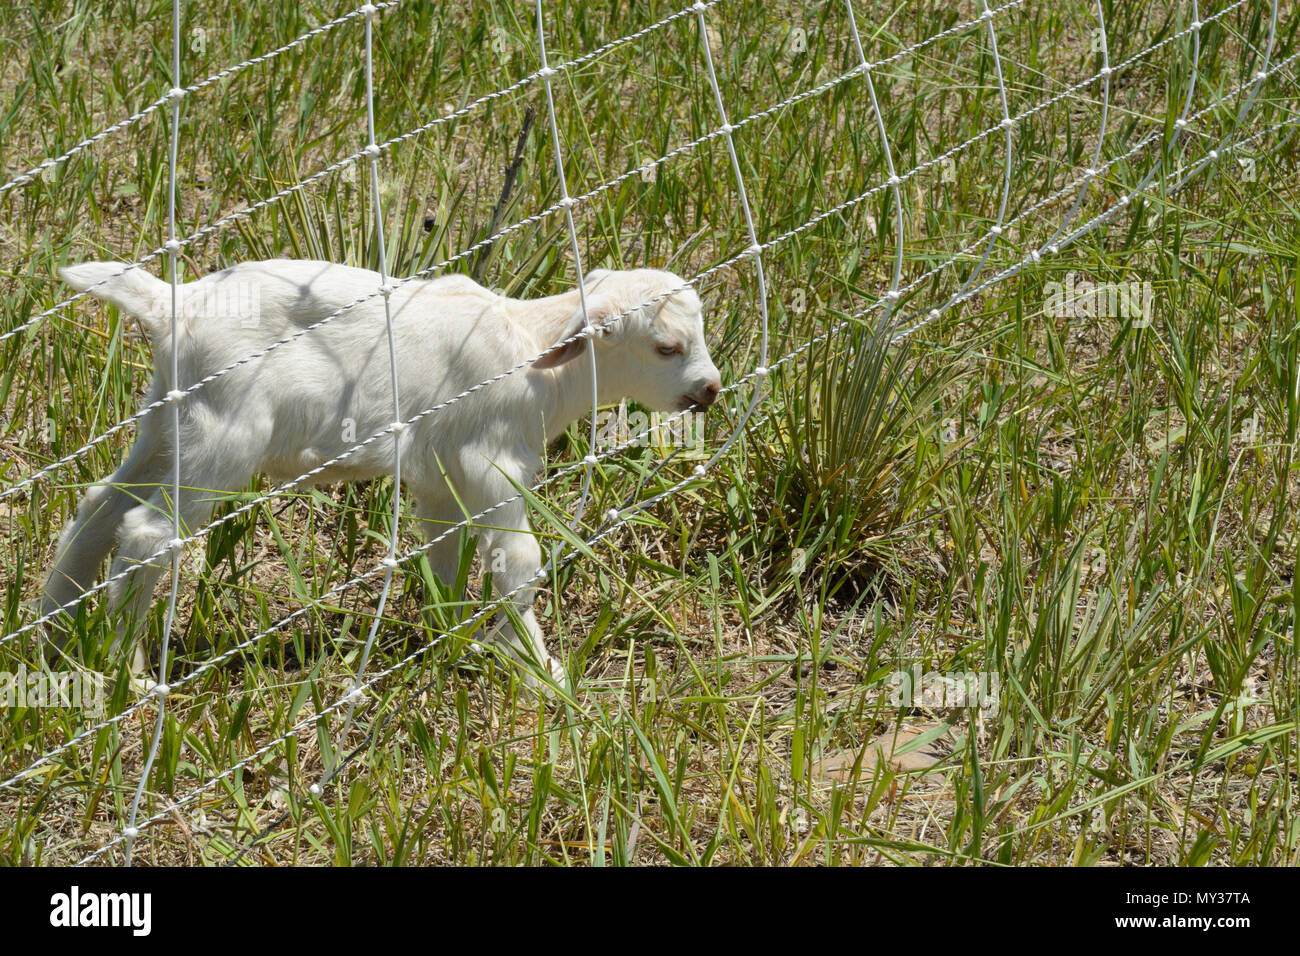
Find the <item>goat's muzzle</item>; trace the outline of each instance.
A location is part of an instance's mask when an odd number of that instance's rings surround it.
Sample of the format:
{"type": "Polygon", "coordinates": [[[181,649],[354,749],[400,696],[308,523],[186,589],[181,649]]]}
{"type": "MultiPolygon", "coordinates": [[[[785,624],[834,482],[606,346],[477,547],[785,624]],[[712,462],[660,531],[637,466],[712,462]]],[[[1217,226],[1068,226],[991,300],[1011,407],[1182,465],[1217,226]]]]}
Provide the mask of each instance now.
{"type": "Polygon", "coordinates": [[[694,394],[684,394],[681,399],[681,409],[685,410],[695,406],[701,409],[706,409],[714,404],[720,391],[720,385],[716,383],[709,383],[694,394]]]}

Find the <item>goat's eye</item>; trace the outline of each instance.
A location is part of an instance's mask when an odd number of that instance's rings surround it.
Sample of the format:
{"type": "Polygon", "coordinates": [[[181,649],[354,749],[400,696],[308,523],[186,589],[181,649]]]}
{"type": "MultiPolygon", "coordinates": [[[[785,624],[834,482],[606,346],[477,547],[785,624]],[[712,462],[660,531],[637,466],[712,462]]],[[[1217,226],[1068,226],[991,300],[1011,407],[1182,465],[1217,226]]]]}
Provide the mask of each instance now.
{"type": "Polygon", "coordinates": [[[659,354],[666,357],[670,357],[676,355],[681,354],[682,351],[680,347],[672,346],[659,346],[657,350],[659,354]]]}

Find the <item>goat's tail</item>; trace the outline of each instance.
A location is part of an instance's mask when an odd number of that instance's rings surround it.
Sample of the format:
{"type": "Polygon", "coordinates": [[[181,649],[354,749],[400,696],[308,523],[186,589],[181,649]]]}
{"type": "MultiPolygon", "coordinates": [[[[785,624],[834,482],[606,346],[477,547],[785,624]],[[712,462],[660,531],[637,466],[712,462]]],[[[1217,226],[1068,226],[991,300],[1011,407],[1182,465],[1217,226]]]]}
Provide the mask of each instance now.
{"type": "Polygon", "coordinates": [[[169,331],[171,306],[170,285],[139,268],[124,269],[124,265],[108,262],[86,262],[80,264],[65,266],[60,269],[62,279],[79,292],[84,292],[117,306],[122,312],[137,317],[151,340],[156,341],[169,331]]]}

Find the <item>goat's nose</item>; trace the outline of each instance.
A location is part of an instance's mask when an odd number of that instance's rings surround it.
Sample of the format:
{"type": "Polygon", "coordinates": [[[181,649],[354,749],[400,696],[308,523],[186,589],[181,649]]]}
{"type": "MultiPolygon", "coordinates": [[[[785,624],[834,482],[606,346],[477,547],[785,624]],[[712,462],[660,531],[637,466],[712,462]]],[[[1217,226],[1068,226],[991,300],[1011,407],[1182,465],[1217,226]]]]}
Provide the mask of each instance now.
{"type": "Polygon", "coordinates": [[[709,383],[704,386],[697,400],[699,404],[705,407],[709,407],[715,402],[720,390],[720,382],[715,381],[709,383]]]}

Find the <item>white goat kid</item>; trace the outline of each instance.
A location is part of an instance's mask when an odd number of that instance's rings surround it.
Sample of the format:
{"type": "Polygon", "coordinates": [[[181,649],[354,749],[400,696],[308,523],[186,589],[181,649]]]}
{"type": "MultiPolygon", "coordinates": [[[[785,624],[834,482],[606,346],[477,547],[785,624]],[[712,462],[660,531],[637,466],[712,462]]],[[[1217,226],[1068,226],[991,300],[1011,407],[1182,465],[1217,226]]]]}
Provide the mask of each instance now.
{"type": "MultiPolygon", "coordinates": [[[[677,275],[656,270],[594,271],[587,277],[587,312],[595,326],[615,321],[591,340],[580,337],[525,368],[394,434],[377,439],[314,477],[317,484],[364,480],[392,473],[395,442],[401,441],[402,475],[428,539],[466,517],[457,499],[471,515],[513,495],[539,471],[546,445],[591,408],[590,362],[574,362],[594,342],[600,403],[629,397],[661,411],[712,405],[721,384],[705,343],[700,300],[677,275]]],[[[238,491],[258,472],[283,482],[334,458],[394,422],[383,299],[375,295],[292,342],[226,373],[180,401],[181,525],[191,531],[210,518],[215,493],[238,491]]],[[[382,280],[375,272],[324,262],[281,259],[240,264],[181,286],[178,325],[179,382],[170,381],[171,286],[141,270],[91,262],[62,269],[63,280],[139,318],[152,342],[156,366],[148,403],[185,387],[375,292],[382,280]]],[[[463,275],[400,284],[391,295],[402,421],[583,331],[585,323],[578,290],[532,301],[498,296],[463,275]]],[[[106,482],[91,486],[57,544],[55,564],[46,582],[42,611],[50,614],[87,591],[116,540],[108,597],[111,610],[121,609],[119,642],[143,619],[168,558],[153,557],[172,540],[170,415],[159,410],[144,417],[129,457],[106,482]]],[[[521,499],[497,509],[479,533],[478,550],[501,594],[512,592],[523,634],[504,621],[495,629],[516,659],[532,658],[558,679],[563,671],[546,650],[532,607],[541,554],[521,499]]],[[[430,566],[448,587],[456,580],[460,542],[453,534],[429,550],[430,566]]],[[[133,670],[143,670],[143,649],[136,643],[133,670]]]]}

